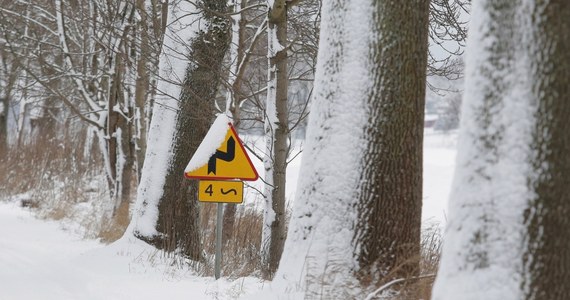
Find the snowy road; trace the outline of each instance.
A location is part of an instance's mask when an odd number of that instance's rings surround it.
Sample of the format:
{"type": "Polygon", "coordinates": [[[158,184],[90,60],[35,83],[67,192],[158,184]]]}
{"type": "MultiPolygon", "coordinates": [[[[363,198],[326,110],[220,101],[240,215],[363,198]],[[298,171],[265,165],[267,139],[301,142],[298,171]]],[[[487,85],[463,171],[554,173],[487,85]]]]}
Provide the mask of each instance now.
{"type": "Polygon", "coordinates": [[[15,204],[0,204],[0,283],[1,287],[0,299],[41,299],[48,295],[54,298],[71,299],[72,294],[79,296],[84,288],[81,283],[88,275],[82,269],[72,265],[68,262],[86,251],[100,246],[93,242],[81,241],[59,230],[55,222],[47,222],[34,219],[29,212],[17,208],[15,204]]]}
{"type": "Polygon", "coordinates": [[[124,241],[108,246],[92,241],[81,240],[79,236],[63,231],[56,222],[36,219],[31,213],[18,207],[15,203],[0,203],[0,300],[64,300],[153,299],[234,299],[246,293],[249,287],[253,292],[262,286],[257,279],[249,278],[229,282],[224,280],[217,282],[212,279],[193,276],[190,272],[182,270],[175,271],[157,257],[153,258],[153,250],[142,243],[124,241]]]}

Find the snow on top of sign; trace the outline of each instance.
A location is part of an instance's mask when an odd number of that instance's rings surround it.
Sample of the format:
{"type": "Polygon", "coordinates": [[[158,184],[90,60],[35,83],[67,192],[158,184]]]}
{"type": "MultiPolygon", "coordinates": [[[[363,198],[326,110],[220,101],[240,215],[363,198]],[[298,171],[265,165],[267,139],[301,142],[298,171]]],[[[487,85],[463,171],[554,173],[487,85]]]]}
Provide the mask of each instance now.
{"type": "Polygon", "coordinates": [[[209,159],[223,143],[231,122],[230,118],[225,114],[220,114],[218,116],[209,130],[185,169],[185,173],[191,172],[207,164],[209,159]]]}

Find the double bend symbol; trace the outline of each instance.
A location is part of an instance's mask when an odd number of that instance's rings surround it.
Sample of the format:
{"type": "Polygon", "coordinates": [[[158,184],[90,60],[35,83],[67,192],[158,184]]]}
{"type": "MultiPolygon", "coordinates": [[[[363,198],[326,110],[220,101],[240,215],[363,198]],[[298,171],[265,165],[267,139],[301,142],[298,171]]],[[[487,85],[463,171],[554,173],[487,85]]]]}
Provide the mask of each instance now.
{"type": "Polygon", "coordinates": [[[216,172],[216,159],[219,159],[224,161],[229,162],[233,160],[235,156],[235,143],[236,145],[234,138],[230,136],[226,144],[226,152],[223,152],[219,150],[216,150],[216,153],[209,158],[208,165],[208,174],[213,173],[215,176],[216,172]]]}

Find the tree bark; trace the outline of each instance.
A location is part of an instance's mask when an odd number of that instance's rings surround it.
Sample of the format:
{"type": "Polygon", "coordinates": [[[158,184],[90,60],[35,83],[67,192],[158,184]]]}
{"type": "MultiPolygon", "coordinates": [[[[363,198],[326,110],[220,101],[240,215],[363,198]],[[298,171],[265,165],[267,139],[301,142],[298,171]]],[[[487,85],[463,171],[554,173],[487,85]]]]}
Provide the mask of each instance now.
{"type": "Polygon", "coordinates": [[[565,1],[502,1],[483,0],[473,3],[473,16],[470,28],[466,69],[466,90],[462,111],[461,129],[456,172],[450,198],[450,213],[440,267],[433,294],[435,299],[455,299],[458,294],[465,300],[489,298],[510,300],[569,299],[570,287],[562,283],[570,280],[570,256],[566,250],[570,234],[570,159],[567,154],[570,150],[570,118],[570,91],[568,81],[570,74],[570,58],[568,33],[570,29],[570,5],[565,1]]]}
{"type": "Polygon", "coordinates": [[[4,49],[0,49],[0,59],[2,70],[0,73],[4,78],[4,84],[2,93],[0,93],[0,155],[4,155],[9,148],[8,139],[8,130],[9,108],[10,102],[13,95],[13,90],[17,80],[21,75],[19,68],[15,66],[14,62],[9,62],[8,57],[8,53],[4,49]]]}
{"type": "MultiPolygon", "coordinates": [[[[188,57],[189,61],[180,97],[179,111],[176,123],[174,144],[162,194],[159,204],[159,214],[157,226],[157,230],[163,234],[163,238],[157,238],[152,242],[156,247],[170,251],[179,250],[194,261],[202,258],[198,219],[197,182],[185,179],[183,175],[185,167],[205,136],[213,120],[215,108],[214,101],[221,79],[221,70],[223,59],[229,45],[229,27],[226,20],[206,11],[203,16],[208,21],[206,26],[190,41],[188,57]]],[[[209,10],[217,12],[225,12],[227,0],[210,0],[202,2],[209,10]]]]}
{"type": "Polygon", "coordinates": [[[137,126],[138,131],[136,136],[137,142],[136,156],[137,158],[137,181],[140,181],[141,173],[144,161],[147,145],[146,143],[148,130],[145,115],[146,117],[147,100],[149,99],[150,89],[150,69],[149,69],[151,57],[149,32],[148,23],[148,19],[144,2],[144,0],[137,0],[137,9],[141,15],[140,42],[140,54],[137,62],[136,71],[137,76],[136,81],[135,93],[134,97],[136,113],[135,114],[138,123],[137,126]]]}
{"type": "Polygon", "coordinates": [[[530,73],[532,77],[532,95],[538,103],[537,121],[532,134],[533,139],[532,148],[537,153],[532,162],[533,171],[529,175],[529,183],[536,193],[528,209],[524,211],[524,223],[527,227],[528,241],[522,258],[528,275],[523,285],[527,287],[525,299],[529,300],[544,299],[568,299],[570,295],[570,286],[564,283],[570,281],[570,252],[566,249],[570,238],[570,158],[570,137],[568,133],[570,129],[570,85],[568,81],[570,77],[570,5],[567,1],[551,1],[537,0],[531,12],[532,18],[530,39],[534,46],[529,47],[530,73]],[[531,174],[539,174],[537,178],[531,174]]]}
{"type": "Polygon", "coordinates": [[[130,217],[129,215],[132,190],[131,185],[133,179],[135,163],[132,127],[127,118],[132,119],[132,109],[125,100],[123,83],[125,82],[124,74],[126,70],[124,54],[119,53],[115,56],[114,75],[111,85],[109,97],[108,115],[106,133],[109,137],[107,145],[111,175],[109,179],[109,184],[113,206],[111,217],[112,219],[112,225],[105,231],[114,232],[118,234],[112,234],[110,238],[120,237],[129,224],[130,217]]]}
{"type": "Polygon", "coordinates": [[[288,71],[287,66],[288,60],[287,45],[287,2],[283,0],[277,0],[268,13],[268,56],[269,60],[268,69],[268,85],[266,109],[265,115],[266,155],[264,163],[266,176],[265,200],[266,204],[264,218],[262,245],[262,272],[264,278],[271,278],[277,269],[280,261],[286,236],[285,219],[286,215],[285,208],[285,193],[287,158],[289,150],[288,145],[289,130],[288,125],[288,110],[287,106],[288,92],[288,71]]]}
{"type": "Polygon", "coordinates": [[[315,81],[315,92],[311,108],[297,195],[282,259],[274,280],[289,290],[300,291],[307,298],[362,299],[370,291],[395,276],[417,275],[418,266],[421,210],[423,121],[427,56],[428,1],[416,0],[404,3],[384,0],[332,0],[323,2],[320,43],[315,81]]]}
{"type": "Polygon", "coordinates": [[[427,58],[428,15],[429,1],[418,0],[405,2],[375,1],[373,36],[377,36],[379,41],[371,43],[373,70],[371,79],[375,87],[370,93],[366,105],[370,112],[365,130],[367,147],[362,160],[361,183],[359,187],[358,216],[354,243],[360,250],[357,256],[360,266],[359,275],[363,281],[391,276],[383,279],[399,278],[417,274],[419,270],[421,216],[422,200],[422,176],[423,128],[427,58]]]}
{"type": "Polygon", "coordinates": [[[7,131],[8,125],[7,127],[8,113],[8,97],[5,97],[0,99],[0,107],[1,105],[0,112],[0,155],[4,155],[8,148],[8,141],[7,137],[8,129],[7,131]]]}

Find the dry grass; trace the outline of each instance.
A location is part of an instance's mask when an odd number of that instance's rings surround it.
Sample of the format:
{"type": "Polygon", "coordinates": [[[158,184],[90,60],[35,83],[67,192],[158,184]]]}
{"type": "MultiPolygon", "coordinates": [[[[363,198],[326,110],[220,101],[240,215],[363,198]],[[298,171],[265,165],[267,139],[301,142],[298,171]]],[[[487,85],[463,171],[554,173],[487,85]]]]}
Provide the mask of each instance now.
{"type": "MultiPolygon", "coordinates": [[[[222,276],[233,278],[245,276],[261,276],[260,254],[261,233],[263,216],[259,208],[249,208],[242,206],[238,206],[234,234],[231,241],[225,244],[223,250],[222,276]]],[[[402,278],[391,284],[393,276],[386,276],[387,280],[378,284],[377,288],[383,285],[387,285],[384,290],[370,299],[413,300],[430,300],[432,287],[438,267],[442,240],[442,234],[439,224],[431,224],[423,229],[421,245],[421,255],[411,259],[418,262],[420,267],[420,275],[408,278],[402,278]]],[[[203,275],[213,276],[213,262],[215,239],[216,204],[202,204],[201,215],[201,225],[204,230],[202,238],[205,253],[213,261],[201,270],[203,275]]],[[[327,269],[327,273],[335,273],[333,261],[331,267],[327,269]]],[[[314,299],[325,299],[316,294],[314,299]]],[[[327,284],[320,282],[325,290],[327,284]]],[[[409,262],[405,262],[401,265],[409,265],[409,262]]]]}
{"type": "Polygon", "coordinates": [[[431,224],[423,228],[420,254],[399,263],[386,274],[369,273],[364,277],[356,275],[346,270],[346,261],[327,261],[324,271],[314,272],[322,269],[311,261],[315,258],[307,257],[305,261],[305,266],[307,270],[307,276],[302,284],[296,287],[297,290],[303,289],[306,299],[344,299],[351,300],[355,299],[378,300],[431,300],[431,291],[438,268],[442,241],[442,234],[439,224],[431,224]],[[419,270],[411,270],[410,265],[419,265],[419,270]]]}
{"type": "Polygon", "coordinates": [[[116,212],[114,217],[111,219],[104,218],[102,227],[98,235],[101,241],[105,243],[110,243],[115,241],[121,238],[124,234],[130,222],[129,211],[129,206],[126,202],[119,206],[116,212]]]}
{"type": "MultiPolygon", "coordinates": [[[[418,261],[420,269],[419,275],[415,275],[405,278],[396,278],[387,274],[385,282],[380,282],[374,292],[375,296],[369,299],[388,300],[427,300],[431,299],[431,294],[432,288],[439,265],[442,242],[442,236],[441,229],[439,224],[430,224],[422,231],[421,250],[420,257],[411,258],[411,260],[418,261]]],[[[398,273],[398,267],[393,271],[398,273]]]]}
{"type": "Polygon", "coordinates": [[[88,237],[94,237],[93,232],[99,230],[100,224],[92,212],[98,210],[97,206],[106,196],[105,183],[101,181],[101,167],[93,167],[99,165],[98,157],[91,157],[86,160],[83,156],[83,140],[79,139],[66,138],[66,139],[49,141],[44,139],[40,139],[33,143],[10,148],[5,155],[0,157],[0,172],[6,176],[0,176],[0,198],[18,200],[22,206],[32,209],[41,217],[58,220],[69,218],[80,223],[83,228],[81,231],[88,237]],[[83,210],[92,210],[91,213],[84,213],[83,210]]]}
{"type": "MultiPolygon", "coordinates": [[[[241,205],[237,208],[235,221],[232,238],[228,241],[225,241],[222,250],[222,276],[227,277],[234,278],[246,276],[259,276],[261,267],[260,247],[263,218],[261,211],[254,207],[248,207],[241,205]]],[[[203,248],[207,256],[213,259],[215,251],[215,232],[217,204],[201,203],[201,219],[200,223],[202,230],[202,238],[203,248]]],[[[213,266],[213,262],[206,267],[203,273],[210,276],[214,273],[213,266]]]]}

